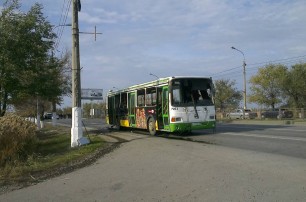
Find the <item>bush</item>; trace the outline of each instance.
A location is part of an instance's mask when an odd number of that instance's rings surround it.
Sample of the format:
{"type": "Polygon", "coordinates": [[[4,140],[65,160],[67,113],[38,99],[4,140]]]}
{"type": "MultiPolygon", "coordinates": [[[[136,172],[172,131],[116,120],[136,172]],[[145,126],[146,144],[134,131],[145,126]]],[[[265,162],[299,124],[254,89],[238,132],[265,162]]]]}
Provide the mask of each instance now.
{"type": "Polygon", "coordinates": [[[13,114],[10,114],[0,118],[0,166],[4,166],[7,162],[13,162],[16,160],[27,160],[28,155],[32,154],[35,148],[37,138],[36,135],[36,128],[35,124],[25,120],[22,118],[13,114]]]}

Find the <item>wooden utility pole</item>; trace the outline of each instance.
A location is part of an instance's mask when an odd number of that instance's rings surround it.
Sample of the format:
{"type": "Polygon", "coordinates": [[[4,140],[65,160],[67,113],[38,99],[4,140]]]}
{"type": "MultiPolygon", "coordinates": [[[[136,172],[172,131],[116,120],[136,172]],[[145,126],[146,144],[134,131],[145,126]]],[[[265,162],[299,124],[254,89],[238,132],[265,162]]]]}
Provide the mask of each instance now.
{"type": "Polygon", "coordinates": [[[71,140],[71,147],[77,147],[90,142],[87,139],[83,137],[82,121],[81,100],[81,90],[80,67],[80,61],[79,38],[78,15],[81,8],[80,0],[73,0],[72,3],[72,117],[71,140]]]}

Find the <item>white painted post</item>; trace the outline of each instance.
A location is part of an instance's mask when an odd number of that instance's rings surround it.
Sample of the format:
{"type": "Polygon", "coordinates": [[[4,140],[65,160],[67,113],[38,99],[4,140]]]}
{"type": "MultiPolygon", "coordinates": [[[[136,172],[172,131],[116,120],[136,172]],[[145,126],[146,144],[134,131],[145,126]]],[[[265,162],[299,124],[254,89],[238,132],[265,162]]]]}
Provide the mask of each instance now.
{"type": "Polygon", "coordinates": [[[52,126],[56,126],[57,122],[57,116],[56,112],[52,112],[52,126]]]}
{"type": "Polygon", "coordinates": [[[83,137],[82,122],[82,115],[81,108],[79,107],[76,107],[72,108],[72,122],[71,135],[72,133],[71,140],[71,147],[75,147],[79,146],[79,144],[78,140],[83,137]]]}

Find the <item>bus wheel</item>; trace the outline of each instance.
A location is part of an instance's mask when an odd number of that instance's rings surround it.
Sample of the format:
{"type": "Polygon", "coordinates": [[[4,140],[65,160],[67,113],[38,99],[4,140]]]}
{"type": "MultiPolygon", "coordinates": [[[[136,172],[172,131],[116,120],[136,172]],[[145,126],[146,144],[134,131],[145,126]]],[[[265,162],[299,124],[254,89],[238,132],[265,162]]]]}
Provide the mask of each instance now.
{"type": "Polygon", "coordinates": [[[156,134],[155,119],[154,118],[150,118],[148,122],[148,130],[150,134],[151,135],[155,136],[156,134]]]}

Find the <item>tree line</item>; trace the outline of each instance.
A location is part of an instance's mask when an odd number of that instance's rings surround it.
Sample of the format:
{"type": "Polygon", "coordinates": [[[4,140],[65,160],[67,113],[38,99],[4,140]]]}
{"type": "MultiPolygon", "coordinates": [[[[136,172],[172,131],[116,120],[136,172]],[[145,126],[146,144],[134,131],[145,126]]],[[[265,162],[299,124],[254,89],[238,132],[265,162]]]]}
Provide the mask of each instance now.
{"type": "MultiPolygon", "coordinates": [[[[252,76],[249,81],[250,87],[250,93],[248,96],[248,102],[257,104],[266,108],[275,109],[276,107],[297,108],[306,108],[306,63],[299,63],[288,67],[282,64],[270,64],[260,68],[259,69],[256,75],[252,76]]],[[[216,107],[222,110],[229,108],[237,108],[242,100],[242,92],[237,90],[235,80],[225,79],[215,80],[215,101],[216,107]]]]}
{"type": "Polygon", "coordinates": [[[70,74],[71,68],[70,55],[67,51],[60,56],[55,56],[54,52],[56,51],[54,47],[57,36],[54,32],[54,28],[42,13],[43,8],[41,4],[36,3],[26,12],[21,11],[21,6],[19,0],[6,0],[3,4],[0,15],[0,116],[4,116],[9,106],[14,106],[14,111],[26,111],[29,109],[36,109],[37,105],[41,112],[45,110],[50,110],[51,107],[61,103],[63,96],[71,94],[71,81],[70,74]]]}

